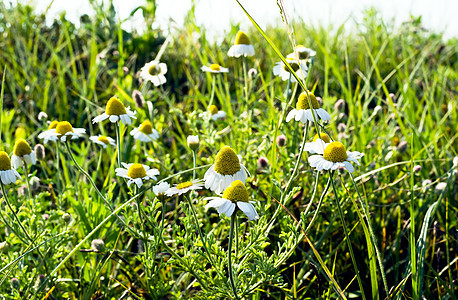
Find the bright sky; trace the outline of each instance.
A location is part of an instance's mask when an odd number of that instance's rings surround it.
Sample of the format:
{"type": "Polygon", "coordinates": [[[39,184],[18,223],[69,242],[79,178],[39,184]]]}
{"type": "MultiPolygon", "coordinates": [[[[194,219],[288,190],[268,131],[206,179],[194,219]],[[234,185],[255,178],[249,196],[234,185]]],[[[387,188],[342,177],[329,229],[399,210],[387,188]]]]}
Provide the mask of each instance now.
{"type": "MultiPolygon", "coordinates": [[[[371,6],[377,8],[381,13],[385,21],[393,19],[398,23],[408,20],[410,15],[422,16],[423,26],[438,32],[444,32],[446,37],[458,37],[458,19],[456,15],[458,4],[458,0],[360,0],[312,0],[283,0],[290,18],[302,17],[306,22],[315,25],[332,23],[339,25],[350,17],[359,20],[363,11],[371,6]]],[[[230,28],[231,22],[240,23],[242,28],[250,26],[249,21],[235,0],[196,0],[196,19],[198,24],[206,26],[209,36],[219,35],[230,28]]],[[[183,24],[183,17],[191,6],[191,0],[157,0],[157,25],[166,30],[172,18],[178,27],[183,24]]],[[[268,24],[280,24],[280,15],[276,0],[241,0],[242,4],[261,26],[268,24]]],[[[92,10],[88,0],[54,0],[48,12],[50,16],[56,16],[61,10],[66,10],[68,18],[76,23],[80,15],[84,13],[91,14],[92,10]]],[[[134,8],[144,3],[144,0],[113,0],[121,19],[126,18],[134,8]]],[[[123,28],[128,29],[133,26],[141,30],[142,24],[139,11],[132,23],[125,24],[123,28]]],[[[32,0],[36,5],[38,11],[45,11],[52,0],[32,0]]],[[[29,0],[5,0],[9,2],[29,2],[29,0]]],[[[349,20],[350,24],[355,22],[349,20]]],[[[104,0],[107,4],[109,0],[104,0]]]]}

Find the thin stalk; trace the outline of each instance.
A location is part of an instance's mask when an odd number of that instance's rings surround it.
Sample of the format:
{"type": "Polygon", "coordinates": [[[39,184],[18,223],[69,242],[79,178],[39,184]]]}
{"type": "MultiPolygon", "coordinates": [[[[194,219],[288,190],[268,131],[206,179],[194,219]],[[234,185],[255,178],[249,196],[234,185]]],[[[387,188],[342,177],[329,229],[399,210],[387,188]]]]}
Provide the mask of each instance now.
{"type": "Polygon", "coordinates": [[[15,211],[12,207],[8,199],[7,195],[3,182],[0,181],[3,197],[8,207],[13,214],[14,217],[23,231],[27,238],[33,243],[34,241],[30,236],[29,234],[20,221],[15,211]]]}
{"type": "Polygon", "coordinates": [[[231,286],[234,295],[236,299],[239,299],[237,293],[236,286],[234,280],[233,272],[232,267],[232,243],[234,236],[234,230],[236,218],[236,212],[234,212],[231,217],[230,230],[229,234],[228,255],[228,269],[231,286]]]}
{"type": "Polygon", "coordinates": [[[28,192],[29,199],[33,200],[33,204],[35,208],[35,198],[33,198],[30,184],[29,180],[27,164],[24,161],[23,164],[23,168],[25,176],[28,192]]]}
{"type": "Polygon", "coordinates": [[[216,79],[212,77],[212,85],[210,99],[210,103],[209,101],[208,107],[209,107],[213,104],[215,92],[216,83],[216,79]]]}
{"type": "Polygon", "coordinates": [[[358,283],[361,291],[362,299],[366,299],[363,286],[362,281],[360,277],[359,270],[357,266],[356,261],[351,243],[351,241],[348,234],[348,231],[343,213],[340,202],[339,196],[333,180],[334,171],[330,172],[331,182],[334,192],[339,214],[340,216],[344,231],[346,239],[347,244],[349,249],[353,265],[354,265],[358,283]]]}
{"type": "Polygon", "coordinates": [[[117,153],[118,167],[121,167],[121,145],[120,128],[119,129],[120,124],[119,121],[117,121],[115,127],[116,131],[116,135],[117,153]]]}
{"type": "Polygon", "coordinates": [[[374,247],[376,252],[376,255],[379,266],[382,279],[384,286],[388,299],[391,299],[388,286],[386,278],[386,274],[384,268],[383,263],[380,252],[377,245],[377,240],[372,228],[372,226],[369,218],[368,217],[368,205],[366,201],[365,205],[364,205],[360,192],[354,179],[351,173],[350,174],[351,179],[358,195],[358,199],[363,209],[363,214],[366,219],[369,231],[372,241],[374,247]]]}
{"type": "Polygon", "coordinates": [[[192,150],[193,154],[193,180],[195,180],[196,176],[196,151],[194,150],[192,150]]]}
{"type": "Polygon", "coordinates": [[[305,233],[307,233],[311,227],[314,222],[319,211],[321,207],[323,200],[329,189],[331,184],[332,179],[331,176],[328,180],[327,184],[319,200],[318,206],[308,226],[305,231],[305,233]]]}

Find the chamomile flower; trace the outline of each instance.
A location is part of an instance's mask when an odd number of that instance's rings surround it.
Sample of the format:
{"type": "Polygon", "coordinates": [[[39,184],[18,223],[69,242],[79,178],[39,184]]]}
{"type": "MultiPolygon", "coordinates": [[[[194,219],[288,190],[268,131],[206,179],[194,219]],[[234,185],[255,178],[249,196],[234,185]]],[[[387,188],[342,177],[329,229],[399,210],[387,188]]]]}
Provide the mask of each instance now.
{"type": "Polygon", "coordinates": [[[63,142],[67,142],[67,138],[74,139],[76,139],[82,136],[87,131],[83,128],[73,128],[71,124],[67,121],[62,121],[57,123],[57,125],[55,129],[49,130],[43,133],[44,134],[43,136],[45,143],[50,140],[53,141],[59,140],[63,142]]]}
{"type": "Polygon", "coordinates": [[[310,101],[313,109],[310,108],[306,93],[302,92],[299,97],[296,105],[296,109],[291,110],[286,117],[286,121],[288,122],[294,118],[296,121],[300,121],[305,124],[307,121],[314,122],[313,115],[315,115],[316,120],[320,119],[324,121],[327,121],[331,119],[331,117],[328,112],[321,108],[320,107],[317,99],[313,93],[309,91],[308,93],[310,97],[310,101]]]}
{"type": "Polygon", "coordinates": [[[15,170],[11,168],[11,161],[8,155],[5,151],[0,151],[0,179],[3,185],[4,184],[15,183],[18,178],[20,178],[20,177],[19,173],[15,170]]]}
{"type": "Polygon", "coordinates": [[[229,69],[227,68],[225,68],[217,64],[211,64],[210,67],[204,66],[201,67],[201,70],[205,72],[216,73],[228,73],[229,69]]]}
{"type": "Polygon", "coordinates": [[[189,148],[194,151],[199,147],[199,136],[197,135],[191,135],[187,136],[187,143],[189,148]]]}
{"type": "Polygon", "coordinates": [[[129,106],[126,108],[122,102],[116,97],[111,97],[107,103],[106,107],[106,111],[102,114],[93,118],[92,123],[97,123],[105,120],[109,118],[110,122],[115,123],[120,120],[123,124],[131,124],[131,120],[132,118],[136,119],[135,112],[131,111],[129,106]]]}
{"type": "Polygon", "coordinates": [[[89,139],[93,142],[97,144],[102,146],[103,148],[107,148],[107,144],[108,145],[116,146],[116,143],[114,139],[110,137],[101,135],[96,135],[98,136],[91,136],[89,139]]]}
{"type": "Polygon", "coordinates": [[[173,187],[168,189],[165,193],[166,196],[171,197],[175,195],[180,195],[186,193],[191,190],[196,190],[201,189],[204,185],[200,179],[195,179],[197,180],[183,182],[179,184],[174,185],[173,187]]]}
{"type": "Polygon", "coordinates": [[[167,65],[156,60],[146,63],[141,69],[141,71],[140,76],[146,81],[151,81],[154,85],[155,86],[159,86],[165,83],[166,83],[166,79],[164,75],[167,73],[167,65]]]}
{"type": "Polygon", "coordinates": [[[24,162],[29,165],[32,165],[36,163],[36,157],[35,153],[25,139],[18,139],[15,143],[13,149],[13,154],[11,158],[11,163],[13,168],[16,169],[24,165],[24,162]]]}
{"type": "Polygon", "coordinates": [[[308,161],[312,167],[315,167],[317,171],[326,170],[335,170],[340,167],[346,168],[350,173],[354,173],[354,168],[351,162],[355,162],[358,166],[360,164],[359,160],[364,154],[357,151],[346,151],[345,147],[342,143],[335,141],[336,142],[327,143],[320,139],[317,139],[315,142],[309,143],[303,149],[313,154],[308,159],[308,161]]]}
{"type": "Polygon", "coordinates": [[[48,127],[48,130],[41,132],[38,136],[38,138],[43,139],[45,140],[43,141],[46,145],[48,142],[49,141],[55,141],[57,140],[57,136],[55,134],[55,128],[56,128],[59,121],[57,121],[55,120],[50,123],[48,127]]]}
{"type": "Polygon", "coordinates": [[[234,150],[228,146],[225,146],[217,153],[215,163],[208,169],[204,176],[205,188],[209,189],[216,192],[218,194],[222,193],[233,181],[238,180],[242,181],[244,183],[246,179],[250,175],[246,168],[241,164],[239,159],[234,150]]]}
{"type": "Polygon", "coordinates": [[[310,59],[316,55],[316,51],[313,50],[309,48],[307,48],[301,45],[299,45],[295,47],[295,52],[291,53],[287,55],[287,58],[296,58],[296,55],[295,53],[296,51],[300,60],[308,60],[310,59]]]}
{"type": "Polygon", "coordinates": [[[152,169],[148,166],[137,163],[131,163],[129,164],[125,163],[121,163],[124,168],[116,168],[115,171],[116,175],[124,178],[128,179],[128,186],[134,182],[139,188],[143,185],[143,182],[151,179],[152,180],[157,181],[156,175],[159,175],[159,171],[156,169],[152,169]]]}
{"type": "Polygon", "coordinates": [[[152,127],[152,124],[149,120],[145,120],[138,128],[134,128],[130,133],[136,140],[139,140],[143,142],[151,142],[159,138],[159,134],[157,130],[152,127]]]}
{"type": "Polygon", "coordinates": [[[236,206],[247,216],[249,221],[254,220],[260,218],[254,206],[249,200],[249,196],[246,188],[243,182],[239,180],[235,180],[237,181],[232,182],[230,186],[226,188],[222,196],[220,197],[211,197],[205,198],[211,201],[205,206],[207,209],[211,207],[216,208],[219,215],[224,214],[228,217],[231,217],[235,210],[236,206]]]}
{"type": "Polygon", "coordinates": [[[250,41],[249,37],[243,31],[239,31],[236,37],[235,44],[230,48],[228,52],[228,56],[237,58],[241,56],[254,56],[255,53],[254,48],[250,41]]]}
{"type": "Polygon", "coordinates": [[[153,191],[155,195],[159,198],[163,197],[167,191],[168,190],[170,189],[170,184],[166,182],[161,182],[153,187],[153,191]]]}
{"type": "Polygon", "coordinates": [[[215,121],[219,119],[222,119],[226,117],[226,113],[225,112],[220,110],[214,105],[210,105],[207,111],[199,115],[202,117],[206,118],[210,118],[215,121]]]}
{"type": "MultiPolygon", "coordinates": [[[[273,74],[280,77],[284,81],[286,81],[291,77],[291,82],[297,82],[296,77],[292,76],[290,71],[287,67],[282,61],[276,63],[273,69],[273,74]]],[[[286,60],[287,62],[291,67],[296,75],[300,78],[306,78],[308,73],[308,67],[302,62],[297,62],[297,60],[293,58],[287,58],[286,60]]]]}

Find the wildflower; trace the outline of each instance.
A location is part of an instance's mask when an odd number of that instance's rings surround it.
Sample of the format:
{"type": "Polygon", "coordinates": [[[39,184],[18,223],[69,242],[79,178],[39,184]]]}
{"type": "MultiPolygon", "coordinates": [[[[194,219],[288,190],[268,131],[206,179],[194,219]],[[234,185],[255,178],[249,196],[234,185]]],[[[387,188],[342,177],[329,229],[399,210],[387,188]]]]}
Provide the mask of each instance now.
{"type": "Polygon", "coordinates": [[[231,217],[235,210],[236,206],[247,216],[249,221],[254,220],[260,218],[256,210],[253,205],[249,200],[249,196],[246,188],[243,182],[239,180],[233,182],[227,187],[221,197],[210,197],[205,199],[211,200],[205,207],[208,209],[210,207],[216,208],[219,215],[224,214],[228,217],[231,217]]]}
{"type": "Polygon", "coordinates": [[[40,186],[40,179],[36,176],[32,176],[30,179],[30,186],[32,191],[36,191],[40,186]]]}
{"type": "Polygon", "coordinates": [[[439,182],[435,187],[434,192],[435,190],[435,193],[439,194],[443,192],[446,188],[447,187],[447,183],[445,182],[439,182]]]}
{"type": "Polygon", "coordinates": [[[344,111],[346,106],[346,104],[345,100],[341,99],[340,99],[336,101],[334,105],[335,110],[340,111],[344,111]]]}
{"type": "Polygon", "coordinates": [[[156,196],[160,199],[161,199],[162,201],[165,196],[166,191],[170,189],[170,184],[166,182],[161,182],[153,187],[153,191],[156,196]]]}
{"type": "Polygon", "coordinates": [[[219,194],[225,190],[233,181],[238,180],[242,181],[244,183],[246,179],[249,175],[249,173],[240,161],[234,150],[228,146],[225,146],[217,153],[215,163],[208,169],[204,176],[205,184],[205,188],[212,190],[219,194]]]}
{"type": "Polygon", "coordinates": [[[287,55],[287,58],[296,58],[296,56],[295,52],[298,54],[299,60],[309,60],[316,55],[316,51],[313,50],[309,48],[307,48],[302,45],[297,45],[294,52],[287,55]]]}
{"type": "Polygon", "coordinates": [[[92,239],[91,246],[92,250],[96,252],[102,252],[105,248],[105,244],[103,240],[99,239],[94,239],[93,241],[92,239]]]}
{"type": "Polygon", "coordinates": [[[152,169],[148,166],[137,163],[131,163],[129,164],[125,163],[121,163],[124,168],[115,168],[116,175],[124,178],[129,179],[128,186],[134,182],[139,188],[143,185],[143,181],[149,180],[151,179],[155,181],[158,179],[154,175],[159,175],[159,171],[156,169],[152,169]]]}
{"type": "Polygon", "coordinates": [[[45,157],[45,149],[43,145],[41,144],[36,144],[34,148],[34,151],[38,160],[43,160],[45,157]]]}
{"type": "Polygon", "coordinates": [[[408,145],[407,141],[401,141],[397,146],[397,150],[401,153],[402,153],[406,152],[408,145]]]}
{"type": "Polygon", "coordinates": [[[92,123],[97,123],[105,120],[109,118],[110,122],[114,123],[120,121],[124,124],[131,124],[131,118],[136,118],[136,112],[132,112],[128,106],[127,109],[119,99],[115,97],[111,97],[107,103],[106,107],[106,111],[102,114],[93,118],[92,123]]]}
{"type": "Polygon", "coordinates": [[[145,104],[145,100],[141,92],[136,89],[132,91],[132,97],[135,103],[138,108],[143,108],[145,104]]]}
{"type": "Polygon", "coordinates": [[[420,165],[415,165],[413,168],[413,173],[415,174],[419,174],[421,172],[422,168],[422,166],[420,165]]]}
{"type": "MultiPolygon", "coordinates": [[[[285,65],[283,61],[276,63],[273,69],[273,74],[276,76],[280,76],[283,81],[287,81],[289,78],[293,83],[297,81],[295,77],[291,75],[291,72],[289,68],[285,65]]],[[[293,70],[297,77],[302,78],[303,75],[304,79],[307,76],[308,68],[303,62],[296,62],[298,61],[292,58],[287,58],[286,60],[287,62],[293,70]]]]}
{"type": "Polygon", "coordinates": [[[286,136],[282,134],[282,135],[277,136],[276,142],[278,147],[284,147],[286,144],[286,136]]]}
{"type": "Polygon", "coordinates": [[[150,142],[159,138],[159,134],[157,130],[152,127],[152,123],[148,120],[145,120],[138,128],[134,128],[130,133],[136,140],[139,140],[143,142],[150,142]]]}
{"type": "Polygon", "coordinates": [[[269,164],[269,162],[267,158],[265,157],[260,157],[257,162],[258,168],[263,169],[264,169],[268,168],[269,164]]]}
{"type": "Polygon", "coordinates": [[[340,133],[344,133],[346,131],[347,127],[345,123],[339,123],[337,126],[337,131],[340,133]]]}
{"type": "Polygon", "coordinates": [[[207,112],[200,114],[200,116],[206,118],[210,118],[215,121],[219,119],[222,119],[226,117],[226,113],[224,111],[218,110],[218,108],[214,105],[210,105],[207,112]]]}
{"type": "Polygon", "coordinates": [[[40,121],[45,120],[49,117],[48,116],[45,112],[41,111],[40,111],[38,115],[38,120],[40,121]]]}
{"type": "Polygon", "coordinates": [[[191,190],[195,190],[202,189],[204,183],[202,183],[200,179],[195,179],[197,180],[183,182],[179,184],[177,184],[167,190],[165,193],[166,196],[171,197],[175,195],[180,195],[186,193],[191,190]]]}
{"type": "Polygon", "coordinates": [[[199,137],[196,135],[191,135],[187,136],[187,143],[190,149],[194,151],[199,147],[199,137]]]}
{"type": "Polygon", "coordinates": [[[36,163],[36,157],[35,153],[25,139],[18,139],[15,143],[13,149],[13,154],[11,158],[11,163],[13,168],[16,169],[24,165],[24,162],[29,165],[32,165],[36,163]]]}
{"type": "Polygon", "coordinates": [[[20,178],[19,174],[16,170],[11,168],[11,163],[10,159],[8,155],[5,151],[0,151],[0,179],[3,185],[4,184],[14,183],[16,182],[16,178],[20,178]]]}
{"type": "Polygon", "coordinates": [[[242,31],[238,31],[235,42],[235,45],[234,45],[230,48],[228,52],[228,56],[237,58],[243,55],[243,56],[247,57],[248,56],[254,56],[255,52],[254,53],[254,48],[250,41],[249,37],[242,31]]]}
{"type": "Polygon", "coordinates": [[[430,188],[430,184],[431,186],[432,182],[430,179],[427,179],[422,182],[422,188],[425,190],[429,190],[430,188]]]}
{"type": "Polygon", "coordinates": [[[255,77],[258,73],[258,71],[254,68],[250,68],[247,73],[248,73],[248,77],[251,78],[255,77]]]}
{"type": "Polygon", "coordinates": [[[296,105],[296,109],[291,110],[288,114],[286,120],[288,123],[291,119],[295,118],[296,121],[300,121],[305,124],[307,121],[314,122],[312,111],[316,119],[322,119],[323,121],[327,121],[331,119],[331,115],[323,109],[319,107],[319,104],[314,94],[310,92],[308,92],[313,109],[310,108],[308,98],[307,100],[307,95],[304,91],[299,97],[296,105]]]}
{"type": "Polygon", "coordinates": [[[201,67],[201,70],[205,72],[216,73],[228,73],[229,69],[227,68],[225,68],[217,64],[211,64],[210,67],[204,66],[201,67]]]}
{"type": "Polygon", "coordinates": [[[49,127],[48,125],[48,130],[45,131],[40,133],[37,138],[44,139],[44,142],[46,145],[49,140],[53,141],[57,140],[57,136],[53,133],[55,133],[55,129],[57,126],[57,125],[59,122],[55,120],[55,121],[50,122],[49,127]]]}
{"type": "Polygon", "coordinates": [[[95,136],[91,136],[89,139],[93,142],[97,144],[102,146],[104,149],[108,147],[106,146],[109,145],[116,146],[116,143],[114,139],[113,138],[101,135],[97,135],[95,136]]]}
{"type": "Polygon", "coordinates": [[[308,161],[312,167],[315,167],[317,171],[326,170],[335,170],[340,167],[344,167],[351,173],[353,174],[354,168],[351,162],[355,162],[356,164],[360,165],[358,160],[364,155],[357,151],[351,152],[346,150],[345,146],[341,143],[336,141],[335,142],[327,143],[320,139],[317,139],[315,142],[309,143],[303,149],[315,155],[311,155],[308,159],[308,161]]]}
{"type": "Polygon", "coordinates": [[[62,219],[63,219],[65,223],[69,224],[71,222],[72,218],[72,217],[69,213],[65,213],[62,215],[62,219]]]}
{"type": "Polygon", "coordinates": [[[60,139],[62,142],[66,142],[68,136],[71,139],[76,139],[82,136],[87,131],[83,128],[73,128],[71,124],[67,121],[62,121],[57,124],[54,134],[56,137],[56,139],[60,139]]]}
{"type": "Polygon", "coordinates": [[[167,73],[167,65],[156,60],[147,63],[141,68],[141,72],[140,74],[141,78],[145,80],[146,81],[151,81],[154,85],[155,86],[159,86],[165,83],[166,83],[166,79],[164,75],[165,74],[167,73]]]}

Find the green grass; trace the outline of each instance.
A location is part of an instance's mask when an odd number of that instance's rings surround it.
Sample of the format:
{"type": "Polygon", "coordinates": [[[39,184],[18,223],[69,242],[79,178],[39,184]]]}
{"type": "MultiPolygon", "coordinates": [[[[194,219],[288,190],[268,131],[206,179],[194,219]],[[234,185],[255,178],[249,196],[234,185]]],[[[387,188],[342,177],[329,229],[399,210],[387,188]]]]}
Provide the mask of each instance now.
{"type": "MultiPolygon", "coordinates": [[[[207,189],[162,201],[151,192],[155,181],[144,184],[138,197],[114,171],[118,167],[116,146],[104,150],[87,138],[98,133],[116,138],[115,126],[108,121],[92,124],[92,118],[102,113],[109,98],[115,95],[138,114],[130,126],[121,125],[121,161],[142,163],[160,170],[158,179],[174,184],[192,179],[194,163],[185,137],[198,134],[201,143],[196,153],[196,176],[201,179],[223,145],[231,145],[251,174],[245,185],[261,219],[249,222],[239,211],[231,255],[236,293],[242,299],[328,299],[343,298],[386,299],[388,289],[391,299],[456,299],[458,294],[457,177],[451,160],[457,156],[458,40],[444,40],[441,35],[424,30],[420,18],[412,18],[398,27],[385,23],[374,9],[365,12],[365,19],[349,32],[343,26],[314,27],[297,20],[262,29],[253,27],[247,32],[257,54],[244,60],[226,56],[239,28],[233,25],[220,45],[206,39],[205,29],[196,26],[192,9],[187,15],[185,25],[166,39],[158,29],[141,34],[123,31],[112,5],[94,7],[94,17],[82,16],[79,29],[63,17],[46,27],[44,15],[36,15],[30,6],[20,5],[10,9],[0,3],[0,67],[2,80],[0,126],[1,148],[11,156],[16,138],[25,138],[32,147],[41,142],[37,135],[48,128],[45,119],[38,120],[39,111],[47,112],[48,120],[69,121],[75,127],[86,128],[86,137],[68,143],[76,162],[94,180],[94,186],[76,167],[63,143],[47,143],[45,157],[27,171],[40,179],[40,185],[32,184],[32,200],[29,196],[22,167],[16,184],[5,185],[7,195],[0,207],[0,294],[6,299],[91,299],[130,297],[134,299],[214,299],[235,298],[227,273],[230,218],[218,216],[215,209],[205,209],[206,197],[217,196],[207,189]],[[272,74],[273,65],[293,50],[287,27],[294,29],[293,41],[318,51],[305,86],[323,99],[323,108],[331,114],[331,122],[315,126],[284,120],[303,88],[295,83],[289,85],[272,74]],[[299,155],[304,133],[310,142],[317,130],[324,131],[353,151],[366,153],[351,177],[347,172],[315,172],[307,161],[308,153],[299,155]],[[157,56],[168,65],[167,83],[160,87],[140,82],[138,70],[157,56]],[[161,137],[152,143],[139,143],[128,133],[149,118],[161,137]],[[211,102],[228,114],[225,120],[209,121],[200,116],[211,102]],[[214,75],[200,71],[201,66],[216,63],[229,68],[228,74],[214,75]],[[131,94],[138,89],[150,105],[137,106],[131,94]],[[92,239],[103,239],[106,248],[98,252],[90,248],[92,239]],[[259,168],[257,161],[261,156],[270,159],[268,168],[259,168]],[[338,99],[344,99],[347,105],[340,111],[333,107],[338,99]],[[282,134],[286,136],[286,146],[278,146],[275,139],[282,134]],[[435,191],[437,183],[446,182],[447,190],[435,191]],[[243,67],[257,71],[245,78],[243,67]],[[201,236],[191,211],[195,210],[201,236]],[[421,186],[427,178],[432,184],[421,186]]],[[[142,9],[149,25],[154,19],[154,4],[142,9]]]]}

